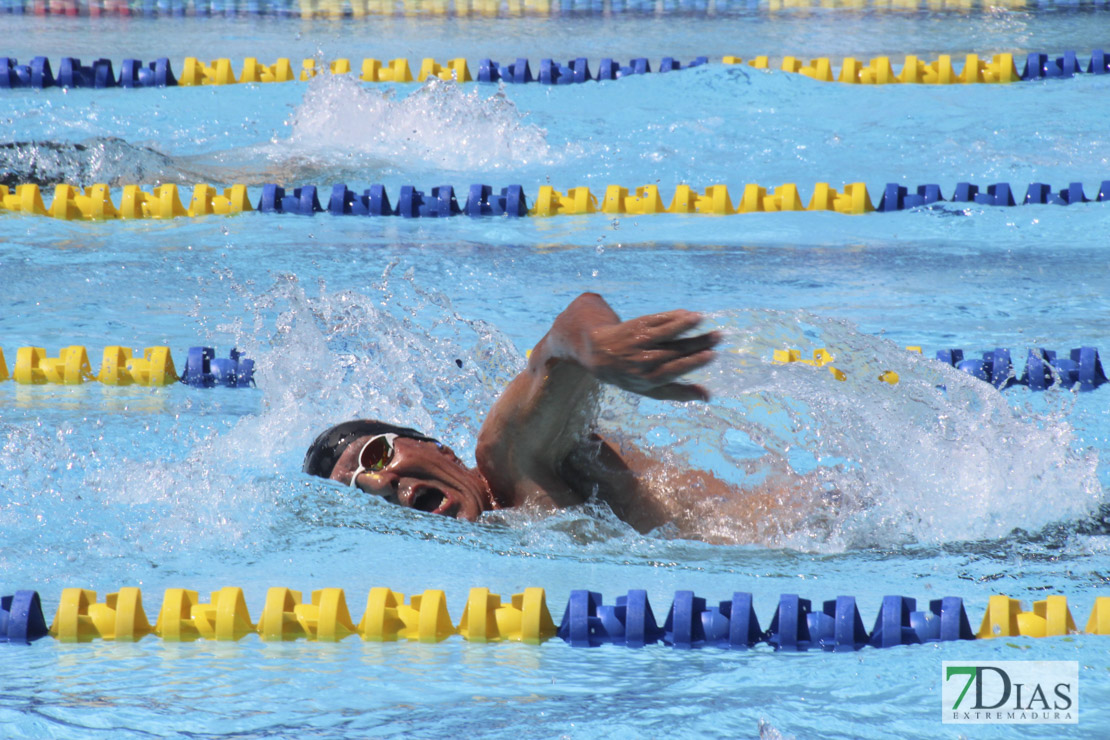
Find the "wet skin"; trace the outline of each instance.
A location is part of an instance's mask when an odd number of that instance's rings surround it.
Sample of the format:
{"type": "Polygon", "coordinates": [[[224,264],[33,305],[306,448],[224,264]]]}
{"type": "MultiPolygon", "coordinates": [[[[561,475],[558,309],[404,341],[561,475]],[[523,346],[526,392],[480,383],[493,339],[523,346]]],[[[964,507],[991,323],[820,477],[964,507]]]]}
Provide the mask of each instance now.
{"type": "MultiPolygon", "coordinates": [[[[509,384],[489,412],[479,434],[475,452],[477,468],[467,468],[450,449],[430,441],[399,437],[394,442],[394,455],[381,471],[362,472],[355,483],[360,489],[405,507],[473,521],[485,510],[515,507],[552,510],[599,499],[620,518],[643,534],[670,523],[681,535],[716,542],[771,544],[815,511],[827,508],[817,481],[785,470],[770,475],[764,483],[746,489],[718,478],[709,471],[666,466],[654,455],[614,436],[606,439],[592,432],[598,390],[606,384],[655,399],[683,402],[704,402],[710,399],[705,387],[684,381],[685,375],[712,362],[720,336],[716,331],[687,336],[702,320],[695,312],[675,310],[622,321],[600,295],[586,293],[573,300],[531,352],[526,368],[509,384]]],[[[348,443],[330,477],[348,486],[358,466],[357,456],[371,436],[363,436],[348,443]]]]}
{"type": "MultiPolygon", "coordinates": [[[[490,411],[480,431],[476,447],[477,469],[469,469],[448,449],[431,442],[400,438],[395,441],[395,455],[382,471],[359,474],[357,487],[407,507],[472,520],[488,509],[524,506],[553,509],[582,503],[593,495],[610,504],[618,515],[643,532],[672,519],[669,507],[652,500],[641,481],[653,461],[625,445],[619,448],[591,433],[597,391],[606,384],[659,400],[707,401],[710,395],[702,386],[681,381],[685,375],[712,362],[720,336],[716,331],[687,336],[702,320],[699,314],[679,309],[622,321],[601,296],[587,292],[574,300],[554,321],[549,331],[533,348],[526,368],[508,385],[490,411]]],[[[368,436],[352,441],[339,459],[331,477],[348,485],[357,467],[357,456],[368,436]]]]}
{"type": "MultiPolygon", "coordinates": [[[[389,502],[406,507],[472,521],[484,511],[497,508],[484,478],[476,471],[468,469],[449,448],[427,441],[401,437],[394,440],[394,452],[391,460],[381,471],[362,471],[355,483],[359,489],[384,498],[389,502]]],[[[348,486],[358,467],[358,454],[371,436],[363,436],[353,440],[340,457],[330,478],[348,486]]]]}

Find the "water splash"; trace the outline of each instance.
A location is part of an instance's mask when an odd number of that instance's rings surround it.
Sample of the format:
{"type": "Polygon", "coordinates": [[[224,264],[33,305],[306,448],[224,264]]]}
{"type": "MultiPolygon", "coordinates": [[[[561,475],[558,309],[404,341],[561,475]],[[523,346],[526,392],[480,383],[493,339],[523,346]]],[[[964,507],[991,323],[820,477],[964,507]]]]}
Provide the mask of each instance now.
{"type": "MultiPolygon", "coordinates": [[[[338,528],[456,543],[465,548],[587,558],[675,559],[685,537],[723,543],[737,540],[735,511],[748,501],[691,503],[685,523],[642,537],[595,504],[541,518],[529,512],[500,512],[474,525],[403,511],[299,475],[303,453],[315,433],[343,419],[365,415],[414,426],[442,439],[469,462],[484,414],[524,360],[498,327],[460,315],[443,294],[421,287],[414,272],[389,264],[374,283],[354,291],[330,291],[324,283],[310,289],[288,274],[263,291],[234,282],[240,304],[254,307],[240,322],[212,330],[236,335],[240,347],[257,360],[260,383],[255,411],[206,418],[198,403],[220,404],[220,390],[198,398],[183,390],[175,402],[137,427],[132,414],[99,418],[92,429],[10,424],[0,431],[0,465],[6,472],[3,534],[16,550],[64,576],[89,555],[125,570],[174,563],[178,553],[260,554],[281,552],[274,543],[302,527],[310,538],[338,528]]],[[[1094,452],[1079,450],[1066,417],[1070,393],[1059,393],[1052,412],[1033,414],[982,382],[835,321],[799,312],[737,311],[718,316],[730,334],[727,351],[705,373],[716,398],[709,404],[661,404],[614,391],[605,395],[600,427],[626,436],[676,469],[693,464],[748,490],[777,485],[795,470],[809,488],[789,490],[795,516],[766,530],[764,541],[775,546],[824,552],[1005,538],[1015,527],[1033,531],[1061,522],[1085,521],[1102,500],[1094,452]],[[842,382],[820,367],[770,364],[771,349],[789,346],[830,348],[848,379],[842,382]],[[875,379],[881,369],[899,372],[900,383],[892,387],[875,379]]],[[[137,402],[155,392],[135,388],[137,402]]]]}
{"type": "MultiPolygon", "coordinates": [[[[845,323],[798,312],[732,312],[721,317],[732,329],[734,346],[710,370],[710,382],[717,395],[712,404],[684,406],[677,415],[648,411],[640,422],[626,412],[620,416],[648,437],[667,427],[666,447],[746,487],[784,486],[781,503],[792,522],[772,532],[774,544],[822,551],[1001,538],[1016,529],[1038,530],[1056,522],[1073,522],[1090,517],[1104,497],[1096,474],[1097,452],[1078,449],[1075,434],[1065,418],[1071,395],[1061,392],[1056,412],[1035,414],[1016,406],[992,386],[876,337],[861,334],[845,323]],[[830,348],[847,379],[839,382],[827,369],[802,364],[774,365],[770,361],[773,348],[830,348]],[[803,501],[780,473],[788,467],[801,474],[813,497],[803,501]],[[893,370],[902,377],[896,386],[877,380],[881,371],[893,370]]],[[[700,510],[698,536],[727,542],[736,525],[726,510],[700,510]]]]}
{"type": "Polygon", "coordinates": [[[431,79],[406,96],[398,98],[390,86],[364,86],[349,75],[319,75],[309,83],[302,102],[290,118],[291,138],[281,144],[282,150],[292,146],[298,157],[343,162],[353,157],[375,166],[402,170],[472,172],[479,170],[508,170],[544,161],[550,155],[545,131],[529,122],[502,90],[487,96],[486,89],[475,86],[467,93],[456,82],[431,79]]]}
{"type": "Polygon", "coordinates": [[[156,185],[166,183],[189,185],[201,182],[255,185],[276,182],[288,185],[336,181],[364,182],[399,173],[416,181],[443,172],[510,171],[551,161],[545,130],[533,124],[502,91],[472,85],[468,91],[452,81],[432,79],[402,97],[389,85],[366,86],[350,75],[321,74],[309,82],[303,98],[286,123],[291,132],[288,139],[216,149],[202,153],[174,154],[107,135],[76,142],[47,140],[0,142],[0,184],[10,186],[28,183],[49,186],[61,183],[91,183],[156,185]]]}
{"type": "MultiPolygon", "coordinates": [[[[722,314],[733,345],[708,372],[717,397],[709,404],[665,405],[614,391],[604,397],[602,430],[629,437],[677,470],[695,464],[750,492],[735,502],[692,502],[683,522],[656,532],[654,538],[692,537],[723,543],[738,541],[737,512],[751,505],[751,491],[777,491],[785,510],[781,521],[765,522],[757,539],[771,545],[821,551],[1000,538],[1017,528],[1036,530],[1057,522],[1076,522],[1089,517],[1102,499],[1095,452],[1080,450],[1066,417],[1069,394],[1061,394],[1056,412],[1036,414],[1018,407],[989,385],[835,321],[801,313],[747,311],[722,314]],[[773,347],[829,347],[848,378],[841,383],[825,370],[804,365],[778,366],[768,362],[773,347]],[[893,387],[876,379],[881,370],[896,370],[902,380],[893,387]]],[[[244,420],[250,437],[257,422],[292,429],[316,429],[360,413],[411,424],[443,436],[468,460],[483,416],[522,361],[496,328],[460,317],[442,295],[418,289],[411,273],[396,275],[388,267],[380,284],[369,288],[369,296],[344,293],[309,300],[292,282],[289,307],[278,324],[288,368],[278,385],[289,398],[315,399],[311,412],[302,403],[273,405],[271,422],[244,420]],[[328,355],[332,374],[313,379],[298,371],[318,351],[328,355]],[[452,358],[466,356],[461,372],[452,358]]],[[[631,531],[588,508],[554,517],[545,525],[503,516],[497,521],[521,532],[520,547],[546,549],[544,544],[637,539],[631,531]]]]}
{"type": "Polygon", "coordinates": [[[495,326],[457,314],[444,294],[420,288],[411,269],[401,272],[395,262],[384,266],[380,279],[362,290],[330,293],[322,283],[316,297],[310,297],[295,276],[287,276],[261,296],[245,296],[256,307],[255,325],[243,335],[243,346],[251,350],[252,338],[272,333],[267,343],[254,348],[261,374],[267,377],[262,421],[293,429],[290,438],[302,452],[318,431],[341,420],[358,416],[373,417],[418,427],[465,452],[471,450],[484,415],[504,385],[521,368],[522,360],[510,342],[495,326]]]}
{"type": "MultiPolygon", "coordinates": [[[[202,559],[230,568],[237,561],[283,552],[274,541],[284,541],[301,522],[303,510],[326,510],[330,485],[299,474],[305,448],[319,431],[339,421],[358,416],[377,417],[422,428],[469,458],[484,414],[505,382],[519,369],[523,359],[496,328],[458,315],[443,295],[420,288],[411,272],[386,264],[379,280],[359,292],[331,292],[322,284],[311,297],[294,276],[283,276],[263,291],[235,282],[239,298],[252,309],[236,325],[211,327],[216,333],[235,335],[239,346],[257,362],[258,391],[214,389],[200,396],[184,388],[48,388],[36,395],[35,413],[46,420],[0,423],[0,492],[0,532],[8,546],[0,561],[10,574],[36,566],[63,579],[80,574],[81,563],[94,557],[99,579],[122,578],[122,573],[202,559]],[[80,424],[66,421],[75,413],[64,406],[69,395],[89,401],[94,419],[80,424]],[[42,393],[53,391],[61,398],[57,414],[44,413],[42,393]],[[122,415],[104,413],[113,400],[135,407],[122,415]],[[144,410],[148,398],[162,399],[165,406],[144,410]],[[243,412],[244,397],[256,399],[250,412],[243,412]]],[[[360,495],[340,507],[344,527],[397,529],[402,511],[360,495]]],[[[470,524],[423,519],[413,530],[470,524]]]]}

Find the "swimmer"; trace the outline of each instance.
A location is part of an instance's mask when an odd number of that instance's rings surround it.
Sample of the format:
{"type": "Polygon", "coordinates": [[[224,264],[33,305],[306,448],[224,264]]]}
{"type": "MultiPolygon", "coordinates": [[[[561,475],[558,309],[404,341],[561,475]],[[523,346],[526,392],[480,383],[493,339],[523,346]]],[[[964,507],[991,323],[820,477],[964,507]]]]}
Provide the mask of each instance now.
{"type": "Polygon", "coordinates": [[[715,331],[687,336],[701,321],[699,313],[675,310],[622,321],[600,294],[586,293],[576,298],[557,318],[529,355],[527,366],[504,390],[482,424],[476,445],[476,468],[468,468],[450,449],[418,431],[371,420],[346,421],[320,434],[306,453],[304,472],[341,482],[405,507],[474,521],[485,511],[514,507],[556,509],[581,504],[593,498],[607,504],[618,517],[642,533],[671,523],[681,535],[712,541],[745,542],[765,541],[776,534],[778,516],[771,516],[808,487],[794,474],[770,477],[762,487],[741,489],[703,470],[674,470],[632,444],[594,434],[597,393],[604,383],[657,400],[684,402],[710,400],[706,388],[681,379],[712,362],[721,336],[715,331]],[[729,520],[728,533],[715,535],[702,526],[709,510],[729,520]]]}

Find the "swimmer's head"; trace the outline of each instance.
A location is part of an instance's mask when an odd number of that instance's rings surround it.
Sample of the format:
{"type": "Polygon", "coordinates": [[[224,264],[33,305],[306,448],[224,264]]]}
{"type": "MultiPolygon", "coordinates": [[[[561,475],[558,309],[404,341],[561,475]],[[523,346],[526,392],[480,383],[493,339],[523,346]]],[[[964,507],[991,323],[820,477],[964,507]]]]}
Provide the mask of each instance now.
{"type": "Polygon", "coordinates": [[[331,478],[337,462],[353,440],[363,437],[388,434],[420,440],[437,441],[413,429],[368,419],[358,419],[338,424],[320,433],[310,446],[306,454],[303,465],[303,472],[324,478],[331,478]]]}
{"type": "Polygon", "coordinates": [[[350,485],[404,507],[471,520],[476,519],[483,511],[495,508],[488,486],[481,476],[464,465],[449,448],[415,430],[373,420],[354,420],[337,425],[321,433],[308,449],[303,466],[304,472],[350,485]]]}

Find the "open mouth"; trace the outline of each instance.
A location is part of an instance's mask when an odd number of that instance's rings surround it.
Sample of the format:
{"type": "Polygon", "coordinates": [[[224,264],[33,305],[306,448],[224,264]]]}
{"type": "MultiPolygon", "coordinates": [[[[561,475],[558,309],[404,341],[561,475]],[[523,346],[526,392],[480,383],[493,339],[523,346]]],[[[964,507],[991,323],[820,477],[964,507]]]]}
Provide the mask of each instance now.
{"type": "Polygon", "coordinates": [[[432,513],[445,513],[440,511],[448,501],[447,496],[441,491],[435,488],[423,488],[416,492],[412,500],[412,508],[420,511],[432,513]]]}

